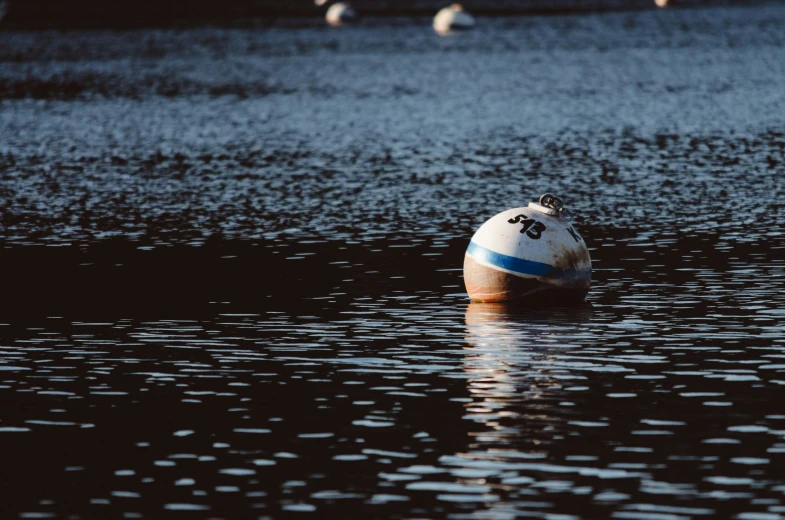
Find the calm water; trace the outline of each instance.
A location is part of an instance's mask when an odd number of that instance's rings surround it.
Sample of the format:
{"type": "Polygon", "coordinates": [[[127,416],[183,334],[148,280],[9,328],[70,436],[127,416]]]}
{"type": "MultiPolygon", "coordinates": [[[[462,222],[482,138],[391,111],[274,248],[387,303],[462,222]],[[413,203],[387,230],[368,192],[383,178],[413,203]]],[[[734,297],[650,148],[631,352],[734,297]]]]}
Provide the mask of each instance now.
{"type": "Polygon", "coordinates": [[[767,7],[482,20],[476,32],[438,39],[423,20],[367,20],[359,27],[332,31],[313,21],[246,29],[196,28],[123,32],[0,32],[0,261],[5,276],[0,301],[0,511],[2,518],[282,518],[625,518],[659,520],[698,518],[776,519],[785,516],[785,182],[785,7],[767,7]],[[585,306],[566,308],[516,308],[468,303],[460,275],[464,251],[474,230],[489,217],[548,191],[563,197],[591,251],[595,278],[585,306]]]}

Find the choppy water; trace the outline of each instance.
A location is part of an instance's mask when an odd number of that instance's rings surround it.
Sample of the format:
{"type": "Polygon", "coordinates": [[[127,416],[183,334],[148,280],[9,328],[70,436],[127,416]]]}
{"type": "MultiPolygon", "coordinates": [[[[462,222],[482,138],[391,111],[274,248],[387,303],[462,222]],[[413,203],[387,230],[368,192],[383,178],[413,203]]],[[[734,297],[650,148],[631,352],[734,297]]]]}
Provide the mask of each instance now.
{"type": "Polygon", "coordinates": [[[785,515],[785,243],[782,232],[785,161],[785,7],[769,7],[484,20],[476,32],[438,39],[423,20],[366,20],[361,27],[332,31],[315,24],[248,29],[192,28],[173,31],[0,33],[0,192],[3,282],[0,328],[0,510],[3,518],[191,517],[534,518],[779,518],[785,515]],[[473,231],[488,217],[549,190],[564,197],[593,255],[594,281],[585,307],[529,310],[468,303],[461,280],[463,252],[473,231]]]}

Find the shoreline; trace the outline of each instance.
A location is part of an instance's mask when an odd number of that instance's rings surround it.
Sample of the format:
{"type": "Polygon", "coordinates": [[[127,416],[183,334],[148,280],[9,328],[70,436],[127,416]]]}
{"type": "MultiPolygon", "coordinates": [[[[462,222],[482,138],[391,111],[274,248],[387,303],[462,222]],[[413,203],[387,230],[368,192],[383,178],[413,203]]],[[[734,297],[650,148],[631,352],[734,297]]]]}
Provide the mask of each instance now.
{"type": "MultiPolygon", "coordinates": [[[[73,29],[106,28],[175,28],[204,25],[216,25],[233,27],[260,26],[269,25],[283,19],[302,20],[322,18],[326,10],[306,0],[287,2],[272,0],[246,0],[220,4],[203,0],[184,5],[171,1],[118,2],[111,5],[100,5],[84,0],[68,4],[46,0],[35,0],[23,2],[16,0],[0,25],[0,30],[73,29]]],[[[476,0],[462,2],[467,9],[477,16],[490,17],[515,16],[547,16],[580,15],[610,12],[632,12],[658,9],[653,0],[563,0],[554,2],[501,0],[476,0]]],[[[440,8],[450,4],[449,0],[417,0],[400,2],[364,0],[356,0],[351,2],[362,16],[374,18],[414,17],[433,16],[440,8]]],[[[671,0],[667,8],[744,7],[779,3],[763,0],[671,0]]]]}

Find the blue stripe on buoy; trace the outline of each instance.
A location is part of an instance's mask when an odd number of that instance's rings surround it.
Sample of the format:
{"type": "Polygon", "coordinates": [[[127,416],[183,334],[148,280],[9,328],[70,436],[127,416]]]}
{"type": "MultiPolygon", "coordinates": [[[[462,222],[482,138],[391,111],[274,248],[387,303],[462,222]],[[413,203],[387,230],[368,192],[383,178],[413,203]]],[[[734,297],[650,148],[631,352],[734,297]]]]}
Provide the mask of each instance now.
{"type": "Polygon", "coordinates": [[[591,269],[563,269],[543,263],[518,258],[494,252],[477,244],[472,241],[467,249],[467,253],[478,261],[509,271],[522,274],[568,281],[587,277],[591,275],[591,269]]]}

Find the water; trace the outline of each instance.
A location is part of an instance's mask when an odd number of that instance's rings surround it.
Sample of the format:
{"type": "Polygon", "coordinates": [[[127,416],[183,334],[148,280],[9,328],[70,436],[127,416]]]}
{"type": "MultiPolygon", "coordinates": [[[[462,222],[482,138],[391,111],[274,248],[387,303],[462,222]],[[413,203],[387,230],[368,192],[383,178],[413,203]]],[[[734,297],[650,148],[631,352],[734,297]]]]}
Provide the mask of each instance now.
{"type": "Polygon", "coordinates": [[[360,28],[330,31],[313,21],[255,29],[191,28],[126,32],[0,33],[0,196],[4,276],[0,329],[0,475],[3,518],[179,517],[592,518],[778,518],[785,515],[785,414],[780,403],[785,395],[785,244],[782,233],[785,124],[785,8],[764,7],[483,20],[478,31],[445,39],[431,34],[424,19],[366,20],[360,28]],[[522,308],[468,303],[461,280],[462,255],[473,231],[488,217],[547,191],[563,196],[593,257],[594,281],[584,307],[522,308]]]}

